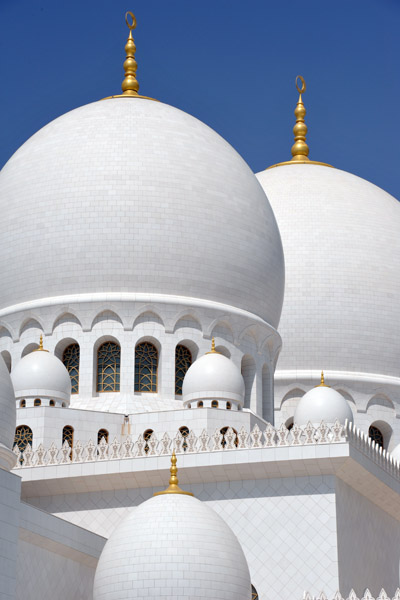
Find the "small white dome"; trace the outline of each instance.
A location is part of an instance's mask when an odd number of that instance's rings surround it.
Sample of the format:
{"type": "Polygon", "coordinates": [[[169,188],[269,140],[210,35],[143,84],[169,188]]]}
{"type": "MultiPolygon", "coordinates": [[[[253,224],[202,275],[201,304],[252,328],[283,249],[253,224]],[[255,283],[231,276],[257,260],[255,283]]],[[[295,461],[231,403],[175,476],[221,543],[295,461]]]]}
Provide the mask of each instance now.
{"type": "Polygon", "coordinates": [[[69,374],[63,363],[54,355],[44,350],[38,350],[31,353],[22,358],[12,371],[11,377],[15,392],[16,400],[32,398],[47,398],[64,403],[69,404],[71,391],[71,382],[69,374]]]}
{"type": "Polygon", "coordinates": [[[113,533],[107,542],[100,557],[95,575],[93,596],[94,600],[159,600],[163,598],[187,598],[192,600],[212,598],[216,600],[247,600],[250,596],[251,583],[247,562],[240,544],[232,531],[219,515],[195,497],[179,494],[166,494],[154,497],[135,508],[113,533]]]}
{"type": "Polygon", "coordinates": [[[16,457],[11,450],[12,448],[15,433],[16,421],[16,408],[14,391],[11,378],[2,356],[0,356],[0,443],[0,468],[10,470],[14,465],[16,461],[16,457]]]}
{"type": "Polygon", "coordinates": [[[244,381],[239,369],[230,359],[215,351],[211,351],[201,357],[192,364],[184,377],[182,392],[184,405],[201,400],[203,401],[222,400],[232,402],[237,405],[243,406],[244,401],[245,389],[244,381]]]}
{"type": "Polygon", "coordinates": [[[333,424],[337,419],[342,425],[347,420],[353,422],[353,415],[351,409],[346,399],[337,391],[325,385],[320,385],[307,392],[301,399],[296,409],[294,416],[294,423],[300,426],[303,426],[310,422],[315,426],[319,426],[322,421],[327,424],[333,424]]]}
{"type": "Polygon", "coordinates": [[[391,452],[392,457],[399,462],[400,462],[400,444],[398,444],[391,452]]]}

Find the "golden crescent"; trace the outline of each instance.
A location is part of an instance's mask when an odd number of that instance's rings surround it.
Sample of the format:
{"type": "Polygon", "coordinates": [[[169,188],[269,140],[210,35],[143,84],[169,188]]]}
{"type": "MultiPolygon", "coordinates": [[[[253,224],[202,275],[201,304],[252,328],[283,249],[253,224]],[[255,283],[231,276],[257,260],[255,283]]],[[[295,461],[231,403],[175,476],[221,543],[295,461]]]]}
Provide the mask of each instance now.
{"type": "Polygon", "coordinates": [[[306,90],[306,84],[304,78],[300,75],[299,74],[296,78],[295,82],[297,91],[301,94],[305,92],[306,90]],[[299,87],[298,80],[300,80],[302,85],[303,86],[299,87]]]}
{"type": "Polygon", "coordinates": [[[125,20],[127,25],[130,30],[132,30],[136,28],[136,19],[134,15],[131,11],[127,11],[125,15],[125,20]],[[131,17],[132,21],[132,23],[129,22],[128,17],[128,16],[131,17]]]}

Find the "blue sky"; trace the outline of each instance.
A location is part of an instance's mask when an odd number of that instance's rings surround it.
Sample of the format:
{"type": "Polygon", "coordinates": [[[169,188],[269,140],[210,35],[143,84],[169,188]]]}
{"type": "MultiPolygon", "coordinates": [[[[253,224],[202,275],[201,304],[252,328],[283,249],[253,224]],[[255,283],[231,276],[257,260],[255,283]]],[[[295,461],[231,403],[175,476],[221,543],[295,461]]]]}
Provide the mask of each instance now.
{"type": "Polygon", "coordinates": [[[400,0],[308,0],[304,1],[234,0],[95,0],[0,0],[0,71],[2,91],[0,166],[4,163],[23,142],[47,122],[76,107],[118,92],[123,76],[124,45],[128,33],[124,20],[125,10],[133,10],[139,23],[134,33],[140,92],[189,112],[211,126],[233,145],[256,173],[276,162],[289,159],[297,94],[294,87],[295,75],[302,74],[308,84],[304,97],[309,133],[310,158],[328,163],[366,178],[400,198],[399,140],[400,132],[398,105],[400,100],[400,0]]]}

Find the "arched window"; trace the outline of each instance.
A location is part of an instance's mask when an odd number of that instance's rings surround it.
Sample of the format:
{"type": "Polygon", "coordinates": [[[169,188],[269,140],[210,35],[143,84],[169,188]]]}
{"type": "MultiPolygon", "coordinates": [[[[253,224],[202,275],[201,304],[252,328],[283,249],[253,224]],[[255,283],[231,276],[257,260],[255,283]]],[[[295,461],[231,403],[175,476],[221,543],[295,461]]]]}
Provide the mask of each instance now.
{"type": "Polygon", "coordinates": [[[382,432],[375,426],[371,425],[369,428],[369,432],[368,433],[371,440],[375,441],[376,444],[383,448],[384,446],[384,440],[382,432]]]}
{"type": "Polygon", "coordinates": [[[66,347],[63,353],[62,360],[63,364],[67,369],[69,373],[71,380],[71,394],[75,394],[79,393],[79,372],[80,350],[79,344],[73,343],[66,347]]]}
{"type": "Polygon", "coordinates": [[[183,442],[182,447],[184,451],[185,453],[188,447],[188,444],[186,440],[186,439],[189,435],[189,429],[187,426],[183,426],[179,428],[179,432],[180,432],[183,438],[183,442]]]}
{"type": "MultiPolygon", "coordinates": [[[[230,427],[223,427],[220,431],[220,432],[222,435],[221,446],[224,448],[228,442],[227,441],[225,438],[225,436],[229,428],[230,427]]],[[[238,440],[237,431],[233,428],[231,428],[235,436],[234,443],[234,444],[237,448],[239,442],[238,440]]]]}
{"type": "Polygon", "coordinates": [[[158,352],[156,347],[150,342],[144,342],[137,345],[135,351],[135,392],[157,392],[157,379],[158,357],[158,352]]]}
{"type": "Polygon", "coordinates": [[[24,399],[23,398],[20,402],[20,408],[22,408],[26,407],[26,400],[24,399]]]}
{"type": "Polygon", "coordinates": [[[294,425],[294,421],[293,417],[288,418],[285,423],[286,428],[290,431],[293,427],[294,425]]]}
{"type": "Polygon", "coordinates": [[[72,426],[68,425],[64,426],[62,434],[62,446],[66,441],[72,449],[73,446],[74,429],[72,426]]]}
{"type": "Polygon", "coordinates": [[[226,404],[226,408],[227,410],[231,410],[232,405],[230,404],[232,403],[228,402],[226,404]]]}
{"type": "Polygon", "coordinates": [[[175,395],[182,395],[182,388],[183,380],[187,371],[192,363],[192,357],[191,353],[189,349],[183,345],[177,345],[175,352],[175,395]]]}
{"type": "Polygon", "coordinates": [[[99,347],[97,355],[97,392],[115,392],[120,391],[120,346],[116,343],[108,341],[104,343],[99,347]]]}
{"type": "Polygon", "coordinates": [[[51,399],[49,402],[49,406],[51,407],[55,407],[55,401],[51,399]]]}
{"type": "Polygon", "coordinates": [[[213,400],[211,403],[211,407],[214,408],[218,408],[218,402],[217,400],[213,400]]]}
{"type": "Polygon", "coordinates": [[[106,443],[108,443],[109,438],[109,434],[108,430],[104,429],[100,429],[98,432],[97,437],[97,444],[101,444],[100,443],[103,437],[104,438],[106,443]]]}
{"type": "Polygon", "coordinates": [[[26,448],[28,444],[32,447],[33,438],[33,434],[31,428],[26,425],[19,425],[16,429],[15,434],[13,448],[16,444],[22,453],[26,448]]]}
{"type": "Polygon", "coordinates": [[[41,406],[41,399],[37,398],[34,400],[34,404],[35,408],[37,406],[41,406]]]}
{"type": "Polygon", "coordinates": [[[203,407],[203,401],[198,401],[197,403],[197,407],[199,408],[203,407]]]}
{"type": "Polygon", "coordinates": [[[150,448],[148,443],[151,438],[152,434],[153,434],[153,430],[149,429],[145,431],[143,435],[143,438],[146,443],[145,442],[144,450],[146,454],[149,452],[150,448]]]}

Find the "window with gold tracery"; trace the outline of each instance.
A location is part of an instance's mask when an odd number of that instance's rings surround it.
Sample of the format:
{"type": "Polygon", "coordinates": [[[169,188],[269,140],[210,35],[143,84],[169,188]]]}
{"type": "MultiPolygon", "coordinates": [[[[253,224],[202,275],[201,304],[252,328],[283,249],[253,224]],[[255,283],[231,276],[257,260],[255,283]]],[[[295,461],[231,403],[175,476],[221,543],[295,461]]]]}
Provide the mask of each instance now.
{"type": "Polygon", "coordinates": [[[99,445],[103,437],[104,438],[106,443],[108,443],[109,434],[108,430],[104,429],[100,429],[98,432],[97,437],[97,442],[99,445]]]}
{"type": "Polygon", "coordinates": [[[176,346],[175,357],[175,395],[182,395],[182,388],[183,380],[187,371],[192,363],[192,357],[191,353],[189,349],[183,345],[180,344],[176,346]]]}
{"type": "Polygon", "coordinates": [[[20,451],[23,452],[29,444],[32,448],[33,437],[33,433],[30,427],[25,425],[21,425],[16,428],[13,447],[17,445],[20,451]]]}
{"type": "Polygon", "coordinates": [[[258,600],[258,597],[259,599],[258,593],[254,585],[251,585],[251,600],[258,600]]]}
{"type": "Polygon", "coordinates": [[[384,440],[382,432],[376,426],[370,425],[368,434],[371,440],[372,440],[379,446],[383,448],[384,446],[384,440]]]}
{"type": "Polygon", "coordinates": [[[157,392],[157,380],[158,358],[158,352],[156,347],[149,342],[144,342],[137,345],[135,351],[135,383],[134,388],[135,392],[157,392]]]}
{"type": "Polygon", "coordinates": [[[73,446],[73,440],[74,430],[72,426],[67,425],[63,428],[62,437],[62,443],[63,445],[66,441],[72,449],[73,446]]]}
{"type": "Polygon", "coordinates": [[[153,430],[149,429],[145,431],[143,435],[143,438],[145,442],[144,451],[147,455],[149,453],[150,447],[148,443],[151,439],[153,432],[154,434],[153,430]]]}
{"type": "Polygon", "coordinates": [[[67,369],[69,373],[71,380],[71,393],[75,394],[79,393],[79,372],[80,350],[79,344],[75,343],[66,347],[63,353],[62,360],[63,364],[67,369]]]}
{"type": "Polygon", "coordinates": [[[120,346],[113,342],[105,342],[99,347],[97,355],[97,392],[114,392],[120,390],[120,346]]]}
{"type": "MultiPolygon", "coordinates": [[[[220,433],[222,434],[221,446],[224,448],[228,442],[227,441],[225,437],[227,433],[229,428],[227,426],[220,429],[220,433]]],[[[234,443],[235,447],[237,447],[239,443],[238,437],[236,429],[232,428],[231,428],[235,437],[234,439],[234,443]]]]}

